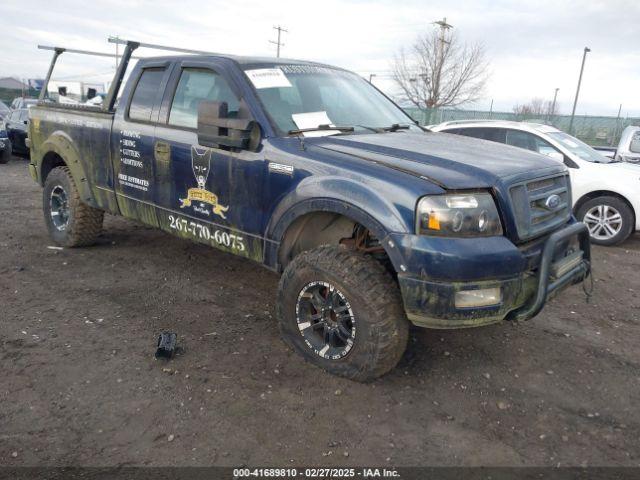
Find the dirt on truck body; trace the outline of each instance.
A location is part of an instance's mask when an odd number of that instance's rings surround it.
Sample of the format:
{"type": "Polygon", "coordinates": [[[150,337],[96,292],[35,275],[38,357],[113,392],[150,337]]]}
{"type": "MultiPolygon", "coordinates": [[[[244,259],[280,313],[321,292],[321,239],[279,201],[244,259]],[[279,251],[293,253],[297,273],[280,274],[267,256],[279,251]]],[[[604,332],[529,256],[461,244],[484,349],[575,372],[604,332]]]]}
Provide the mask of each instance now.
{"type": "MultiPolygon", "coordinates": [[[[353,72],[313,62],[218,55],[184,55],[141,59],[134,68],[115,109],[115,100],[136,42],[129,42],[102,108],[81,109],[48,102],[46,84],[39,105],[31,109],[31,175],[43,188],[43,209],[50,236],[60,247],[90,246],[100,233],[105,211],[257,262],[280,274],[276,311],[283,340],[307,360],[332,373],[359,381],[373,380],[394,368],[406,349],[410,325],[438,329],[458,329],[534,318],[550,298],[590,275],[589,231],[571,215],[571,191],[566,167],[540,155],[497,144],[425,131],[377,89],[353,72]]],[[[56,50],[50,74],[60,53],[56,50]]]]}

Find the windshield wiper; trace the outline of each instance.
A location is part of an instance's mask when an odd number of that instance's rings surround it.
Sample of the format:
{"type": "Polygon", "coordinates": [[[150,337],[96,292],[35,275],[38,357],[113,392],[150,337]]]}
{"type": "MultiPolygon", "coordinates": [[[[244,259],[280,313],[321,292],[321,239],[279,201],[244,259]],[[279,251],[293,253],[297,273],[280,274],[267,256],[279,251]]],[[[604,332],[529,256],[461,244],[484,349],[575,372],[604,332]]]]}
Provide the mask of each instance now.
{"type": "Polygon", "coordinates": [[[406,124],[401,124],[395,123],[388,127],[383,127],[382,130],[386,132],[395,132],[399,130],[406,130],[410,129],[410,126],[406,124]]]}
{"type": "Polygon", "coordinates": [[[324,124],[316,127],[290,130],[288,132],[289,135],[297,135],[302,134],[307,132],[322,131],[331,131],[350,132],[354,132],[354,127],[348,126],[335,126],[324,124]]]}

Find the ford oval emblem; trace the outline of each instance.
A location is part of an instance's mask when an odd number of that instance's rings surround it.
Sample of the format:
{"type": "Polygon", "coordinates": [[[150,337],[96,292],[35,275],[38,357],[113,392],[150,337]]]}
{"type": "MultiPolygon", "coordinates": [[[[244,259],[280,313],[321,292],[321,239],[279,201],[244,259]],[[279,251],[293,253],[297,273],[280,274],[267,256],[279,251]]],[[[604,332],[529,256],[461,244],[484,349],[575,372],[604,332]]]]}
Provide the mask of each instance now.
{"type": "Polygon", "coordinates": [[[556,209],[560,204],[561,200],[560,196],[556,194],[553,194],[548,197],[545,201],[545,207],[550,210],[556,209]]]}

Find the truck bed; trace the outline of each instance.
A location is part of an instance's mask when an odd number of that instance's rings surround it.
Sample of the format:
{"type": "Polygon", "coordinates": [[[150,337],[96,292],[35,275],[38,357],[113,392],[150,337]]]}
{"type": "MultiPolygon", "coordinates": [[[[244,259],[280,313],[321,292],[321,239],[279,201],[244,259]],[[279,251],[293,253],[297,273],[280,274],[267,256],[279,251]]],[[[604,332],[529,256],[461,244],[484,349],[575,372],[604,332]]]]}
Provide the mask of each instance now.
{"type": "Polygon", "coordinates": [[[115,113],[103,111],[100,107],[40,103],[30,109],[30,124],[29,135],[31,147],[31,174],[41,184],[53,162],[55,167],[55,160],[44,161],[44,155],[63,157],[68,167],[79,175],[73,178],[80,178],[82,183],[79,188],[83,195],[83,201],[95,207],[117,212],[113,190],[113,170],[111,160],[111,130],[115,113]]]}

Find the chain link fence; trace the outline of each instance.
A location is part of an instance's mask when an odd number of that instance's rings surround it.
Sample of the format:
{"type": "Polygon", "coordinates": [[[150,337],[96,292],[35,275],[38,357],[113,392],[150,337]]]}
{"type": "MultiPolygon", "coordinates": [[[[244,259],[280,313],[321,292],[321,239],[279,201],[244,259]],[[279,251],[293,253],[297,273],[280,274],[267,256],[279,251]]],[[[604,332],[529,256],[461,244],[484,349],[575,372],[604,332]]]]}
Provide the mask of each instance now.
{"type": "MultiPolygon", "coordinates": [[[[527,117],[510,112],[498,112],[450,109],[438,109],[424,110],[409,107],[404,110],[422,125],[438,124],[446,121],[463,120],[485,119],[520,121],[527,121],[552,125],[560,130],[569,133],[570,115],[558,115],[531,117],[527,117]]],[[[640,125],[640,117],[616,118],[618,117],[576,115],[573,124],[573,135],[592,146],[616,146],[619,141],[622,132],[628,125],[640,125]]]]}

